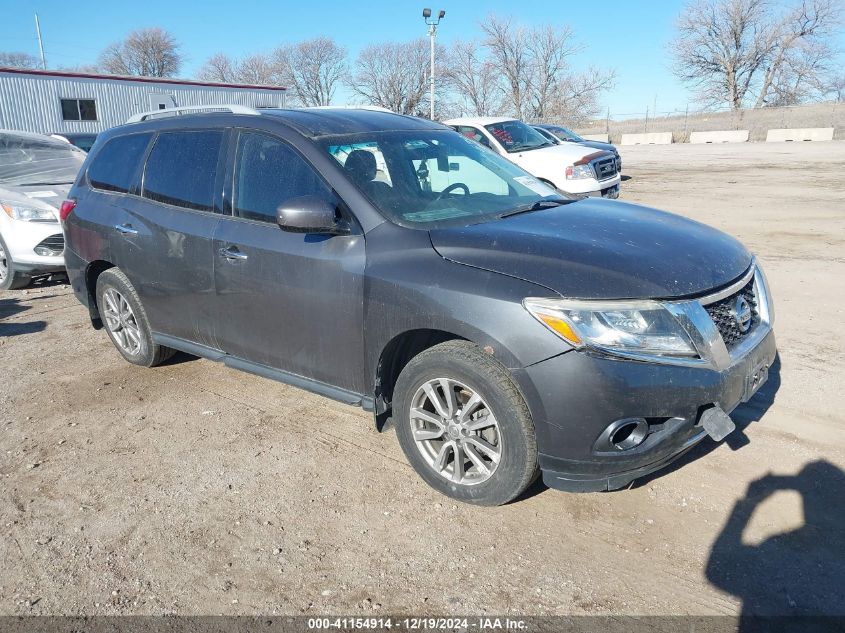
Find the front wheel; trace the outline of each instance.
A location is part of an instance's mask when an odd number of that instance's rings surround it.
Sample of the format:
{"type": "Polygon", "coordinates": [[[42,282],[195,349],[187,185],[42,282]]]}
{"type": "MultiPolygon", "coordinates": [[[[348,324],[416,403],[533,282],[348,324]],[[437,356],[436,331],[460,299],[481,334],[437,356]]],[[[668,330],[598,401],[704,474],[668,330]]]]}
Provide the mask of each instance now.
{"type": "Polygon", "coordinates": [[[1,235],[0,237],[0,290],[14,290],[26,287],[31,281],[31,277],[16,270],[16,268],[10,253],[1,235]]]}
{"type": "Polygon", "coordinates": [[[538,473],[536,439],[529,411],[519,391],[505,368],[473,344],[466,341],[450,341],[431,348],[414,357],[402,371],[394,389],[393,410],[399,442],[408,460],[422,478],[435,489],[453,498],[480,505],[500,505],[511,501],[526,489],[538,473]]]}

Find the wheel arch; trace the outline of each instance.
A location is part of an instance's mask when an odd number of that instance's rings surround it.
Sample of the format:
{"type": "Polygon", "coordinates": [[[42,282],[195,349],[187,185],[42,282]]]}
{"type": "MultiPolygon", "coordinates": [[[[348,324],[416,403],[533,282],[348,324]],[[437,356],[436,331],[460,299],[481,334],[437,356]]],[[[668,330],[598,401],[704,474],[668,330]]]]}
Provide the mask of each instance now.
{"type": "Polygon", "coordinates": [[[393,396],[393,390],[400,373],[412,358],[429,348],[450,340],[469,340],[464,337],[450,331],[428,328],[416,328],[399,333],[392,338],[383,346],[375,369],[374,384],[374,413],[377,430],[382,431],[390,415],[393,396]]]}
{"type": "Polygon", "coordinates": [[[101,329],[103,325],[98,306],[96,295],[96,291],[97,281],[100,275],[107,270],[115,267],[114,263],[104,260],[96,260],[88,264],[85,271],[85,283],[88,300],[89,315],[91,320],[92,326],[96,329],[101,329]]]}

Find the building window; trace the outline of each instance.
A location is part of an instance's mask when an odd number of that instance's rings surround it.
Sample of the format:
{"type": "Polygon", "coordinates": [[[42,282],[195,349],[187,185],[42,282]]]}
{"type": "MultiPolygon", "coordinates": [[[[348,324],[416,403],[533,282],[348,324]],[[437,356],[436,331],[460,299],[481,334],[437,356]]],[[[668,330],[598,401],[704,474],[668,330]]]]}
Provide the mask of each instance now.
{"type": "Polygon", "coordinates": [[[95,99],[61,99],[62,116],[64,121],[96,121],[97,119],[95,99]]]}

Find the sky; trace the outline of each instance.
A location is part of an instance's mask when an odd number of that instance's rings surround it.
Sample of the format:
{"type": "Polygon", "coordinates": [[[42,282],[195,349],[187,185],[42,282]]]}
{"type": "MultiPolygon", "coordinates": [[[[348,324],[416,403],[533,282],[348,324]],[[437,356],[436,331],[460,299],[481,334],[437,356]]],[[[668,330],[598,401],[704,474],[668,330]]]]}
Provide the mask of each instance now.
{"type": "MultiPolygon", "coordinates": [[[[672,38],[674,22],[684,5],[684,0],[605,0],[601,2],[514,0],[385,0],[357,3],[333,0],[299,1],[206,0],[202,2],[163,0],[146,0],[142,2],[78,0],[0,0],[3,29],[0,50],[39,54],[33,14],[39,15],[48,67],[93,64],[101,50],[135,28],[161,26],[177,37],[187,58],[180,75],[191,78],[207,58],[219,51],[238,58],[256,52],[269,52],[280,44],[328,34],[349,51],[351,58],[367,44],[383,41],[400,41],[428,35],[421,13],[424,6],[447,10],[436,39],[446,47],[452,40],[480,38],[479,22],[489,13],[512,17],[523,24],[570,25],[582,49],[572,61],[575,68],[595,65],[617,71],[616,87],[604,95],[603,106],[614,118],[654,112],[684,111],[692,96],[671,74],[667,45],[672,38]]],[[[845,48],[845,33],[839,42],[845,48]]],[[[336,101],[349,97],[345,92],[336,101]]]]}

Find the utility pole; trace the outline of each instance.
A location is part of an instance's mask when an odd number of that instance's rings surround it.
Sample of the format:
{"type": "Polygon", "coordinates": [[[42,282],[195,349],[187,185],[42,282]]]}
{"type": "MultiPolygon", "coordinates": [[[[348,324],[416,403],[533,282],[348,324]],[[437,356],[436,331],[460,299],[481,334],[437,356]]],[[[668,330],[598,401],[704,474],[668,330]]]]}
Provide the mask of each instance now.
{"type": "Polygon", "coordinates": [[[432,11],[428,8],[424,8],[423,15],[425,22],[429,28],[428,30],[430,39],[430,114],[431,121],[435,119],[435,41],[437,28],[441,19],[445,18],[445,10],[439,10],[437,19],[431,19],[432,11]]]}
{"type": "Polygon", "coordinates": [[[37,13],[35,13],[35,21],[38,41],[39,45],[40,53],[41,60],[42,70],[46,70],[46,63],[41,32],[39,20],[37,13]]]}

